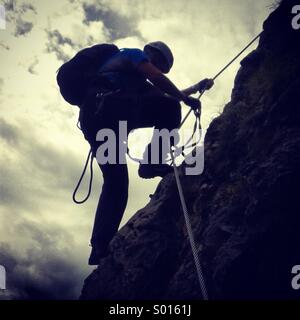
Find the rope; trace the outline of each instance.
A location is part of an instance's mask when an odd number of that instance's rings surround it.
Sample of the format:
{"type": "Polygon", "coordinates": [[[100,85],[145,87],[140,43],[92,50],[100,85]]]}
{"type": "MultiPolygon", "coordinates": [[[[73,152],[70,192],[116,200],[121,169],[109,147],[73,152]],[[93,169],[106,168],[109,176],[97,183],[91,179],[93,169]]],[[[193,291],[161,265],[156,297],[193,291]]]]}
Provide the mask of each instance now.
{"type": "MultiPolygon", "coordinates": [[[[201,113],[199,110],[194,112],[195,114],[195,121],[192,134],[191,135],[187,142],[181,146],[174,146],[173,153],[174,158],[176,158],[180,156],[181,155],[186,158],[186,150],[193,148],[195,148],[200,142],[202,138],[201,125],[201,121],[200,116],[201,118],[201,113]],[[196,134],[196,133],[198,129],[199,135],[194,142],[192,142],[196,134]]],[[[172,163],[174,162],[172,158],[172,157],[166,159],[166,162],[170,162],[172,163]]]]}
{"type": "Polygon", "coordinates": [[[191,136],[185,144],[181,147],[183,151],[182,152],[183,157],[186,157],[185,150],[196,147],[201,140],[202,136],[202,134],[201,129],[202,131],[201,122],[201,112],[202,111],[198,110],[194,112],[195,116],[195,121],[192,135],[191,136]],[[199,135],[198,139],[189,145],[189,144],[193,139],[197,131],[198,128],[199,135]]]}
{"type": "MultiPolygon", "coordinates": [[[[175,159],[172,147],[170,150],[175,177],[176,182],[179,195],[184,216],[186,226],[188,234],[189,240],[193,255],[195,265],[200,286],[202,296],[203,300],[208,300],[208,296],[202,269],[197,249],[190,220],[184,195],[178,169],[175,163],[175,159]]],[[[262,32],[258,35],[242,50],[224,67],[214,76],[213,80],[215,80],[244,52],[261,36],[262,32]]],[[[179,129],[181,128],[193,110],[191,108],[185,117],[180,124],[179,129]]],[[[198,99],[200,99],[206,90],[200,92],[198,99]]],[[[200,109],[199,111],[198,111],[200,116],[200,109]]]]}
{"type": "Polygon", "coordinates": [[[182,186],[180,181],[178,169],[175,163],[175,160],[174,155],[171,148],[171,155],[173,163],[174,171],[180,199],[184,215],[187,230],[190,243],[196,268],[198,278],[200,285],[203,300],[208,300],[208,296],[205,284],[205,282],[199,258],[195,241],[191,224],[186,204],[185,198],[183,193],[182,186]]]}
{"type": "Polygon", "coordinates": [[[84,168],[77,184],[77,186],[76,186],[72,196],[73,200],[76,204],[82,204],[87,201],[91,193],[92,188],[93,176],[93,160],[94,158],[92,154],[92,149],[90,149],[90,150],[87,157],[84,168]],[[89,162],[90,162],[90,176],[89,187],[88,192],[86,196],[83,200],[77,200],[76,197],[77,192],[80,186],[84,176],[89,162]]]}
{"type": "MultiPolygon", "coordinates": [[[[225,66],[211,79],[214,81],[230,66],[255,42],[262,34],[264,32],[261,32],[245,47],[225,66]]],[[[186,121],[193,110],[191,108],[182,121],[179,127],[179,129],[181,128],[186,121]]],[[[204,90],[199,94],[198,99],[200,99],[206,90],[204,90]]]]}
{"type": "Polygon", "coordinates": [[[143,160],[144,159],[140,159],[135,157],[131,155],[130,150],[131,149],[127,148],[127,154],[130,159],[135,162],[139,164],[141,164],[143,160]]]}

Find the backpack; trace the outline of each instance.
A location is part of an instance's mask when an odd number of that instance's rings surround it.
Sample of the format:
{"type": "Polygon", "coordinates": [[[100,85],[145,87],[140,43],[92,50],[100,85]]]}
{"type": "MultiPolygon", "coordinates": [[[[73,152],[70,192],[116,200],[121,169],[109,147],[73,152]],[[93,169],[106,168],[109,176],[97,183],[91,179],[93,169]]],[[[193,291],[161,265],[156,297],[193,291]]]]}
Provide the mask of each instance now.
{"type": "Polygon", "coordinates": [[[112,44],[100,44],[87,48],[83,49],[77,53],[74,57],[62,65],[58,70],[56,79],[62,96],[69,104],[80,106],[84,99],[90,83],[95,79],[98,69],[115,54],[119,52],[118,47],[112,44]]]}

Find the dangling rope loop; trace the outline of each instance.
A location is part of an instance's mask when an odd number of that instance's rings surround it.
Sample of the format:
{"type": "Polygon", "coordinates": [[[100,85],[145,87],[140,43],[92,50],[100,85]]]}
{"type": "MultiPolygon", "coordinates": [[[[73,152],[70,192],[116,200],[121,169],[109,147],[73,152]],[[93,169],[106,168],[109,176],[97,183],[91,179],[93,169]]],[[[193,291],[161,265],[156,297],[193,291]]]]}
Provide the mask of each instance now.
{"type": "Polygon", "coordinates": [[[90,150],[87,157],[84,168],[77,184],[73,193],[73,197],[72,195],[73,201],[77,204],[82,204],[87,201],[91,193],[92,188],[93,176],[93,160],[94,158],[92,154],[92,149],[90,149],[90,150]],[[90,178],[88,192],[86,196],[83,200],[77,200],[76,197],[77,192],[80,186],[86,171],[86,170],[89,163],[90,161],[90,178]]]}

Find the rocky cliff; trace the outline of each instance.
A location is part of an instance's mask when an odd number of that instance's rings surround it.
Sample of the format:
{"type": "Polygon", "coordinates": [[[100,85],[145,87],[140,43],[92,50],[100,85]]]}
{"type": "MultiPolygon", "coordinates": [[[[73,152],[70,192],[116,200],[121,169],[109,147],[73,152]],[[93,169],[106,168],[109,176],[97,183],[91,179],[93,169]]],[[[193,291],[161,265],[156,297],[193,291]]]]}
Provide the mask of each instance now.
{"type": "MultiPolygon", "coordinates": [[[[300,264],[300,66],[300,32],[293,29],[291,23],[292,18],[291,9],[298,1],[284,0],[266,21],[258,48],[243,60],[236,78],[231,101],[226,105],[223,113],[211,123],[205,139],[205,170],[201,176],[181,176],[193,227],[210,299],[241,299],[300,298],[300,291],[293,290],[291,286],[292,275],[291,270],[294,265],[300,264]]],[[[120,230],[111,243],[112,252],[86,280],[80,299],[202,299],[180,204],[174,176],[170,174],[162,180],[149,204],[135,214],[125,226],[120,230]]]]}

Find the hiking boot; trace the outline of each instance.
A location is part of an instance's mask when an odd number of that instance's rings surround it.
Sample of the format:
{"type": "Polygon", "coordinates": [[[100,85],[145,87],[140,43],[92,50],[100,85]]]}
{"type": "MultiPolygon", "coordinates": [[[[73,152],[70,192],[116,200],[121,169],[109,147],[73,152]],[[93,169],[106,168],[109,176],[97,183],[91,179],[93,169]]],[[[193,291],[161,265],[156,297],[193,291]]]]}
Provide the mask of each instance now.
{"type": "Polygon", "coordinates": [[[145,179],[149,179],[157,177],[163,177],[172,172],[173,172],[173,167],[166,164],[141,164],[139,167],[138,173],[140,177],[145,179]]]}
{"type": "Polygon", "coordinates": [[[101,259],[109,255],[109,249],[107,248],[104,250],[100,251],[97,249],[93,247],[92,248],[88,263],[90,265],[99,265],[101,259]]]}

